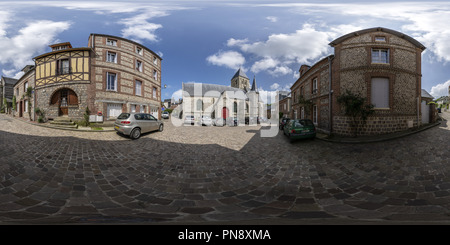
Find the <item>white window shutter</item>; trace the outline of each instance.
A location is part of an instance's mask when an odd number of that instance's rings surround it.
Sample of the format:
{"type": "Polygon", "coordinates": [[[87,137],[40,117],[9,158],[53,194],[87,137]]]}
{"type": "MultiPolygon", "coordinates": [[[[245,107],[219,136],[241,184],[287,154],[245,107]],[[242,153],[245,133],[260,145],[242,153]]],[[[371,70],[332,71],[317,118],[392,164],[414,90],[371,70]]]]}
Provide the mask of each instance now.
{"type": "Polygon", "coordinates": [[[387,78],[372,78],[371,85],[371,103],[374,104],[375,109],[376,108],[389,108],[389,79],[387,78]]]}

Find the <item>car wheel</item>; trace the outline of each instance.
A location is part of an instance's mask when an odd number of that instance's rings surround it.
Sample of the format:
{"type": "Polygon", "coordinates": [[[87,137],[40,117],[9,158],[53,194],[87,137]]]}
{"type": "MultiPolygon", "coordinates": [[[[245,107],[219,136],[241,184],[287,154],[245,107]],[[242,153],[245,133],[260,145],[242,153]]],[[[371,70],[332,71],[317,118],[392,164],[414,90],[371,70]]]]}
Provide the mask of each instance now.
{"type": "Polygon", "coordinates": [[[141,135],[141,130],[138,128],[134,128],[136,129],[133,129],[130,135],[130,138],[134,140],[134,139],[138,139],[141,135]]]}
{"type": "Polygon", "coordinates": [[[162,132],[164,128],[163,124],[160,124],[159,129],[160,132],[162,132]]]}

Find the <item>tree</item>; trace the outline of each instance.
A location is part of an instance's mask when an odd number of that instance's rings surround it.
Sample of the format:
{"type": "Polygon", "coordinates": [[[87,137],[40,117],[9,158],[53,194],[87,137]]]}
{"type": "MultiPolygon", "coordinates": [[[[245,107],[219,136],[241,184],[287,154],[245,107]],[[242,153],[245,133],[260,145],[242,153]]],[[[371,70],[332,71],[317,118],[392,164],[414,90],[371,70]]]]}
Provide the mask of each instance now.
{"type": "Polygon", "coordinates": [[[303,105],[305,112],[306,115],[310,115],[312,104],[313,106],[312,100],[307,100],[304,96],[300,95],[299,98],[299,104],[303,105]]]}
{"type": "Polygon", "coordinates": [[[7,99],[5,98],[4,97],[3,104],[3,105],[1,109],[2,109],[2,111],[6,113],[8,109],[7,99]]]}
{"type": "Polygon", "coordinates": [[[352,130],[354,138],[356,137],[361,126],[365,125],[368,117],[374,113],[374,105],[367,103],[367,98],[364,98],[359,95],[353,93],[347,90],[337,98],[337,102],[343,106],[345,111],[344,114],[351,118],[350,126],[352,130]]]}
{"type": "Polygon", "coordinates": [[[16,96],[14,94],[12,101],[13,115],[14,117],[14,114],[17,108],[16,107],[16,102],[17,104],[16,100],[16,96]]]}
{"type": "Polygon", "coordinates": [[[26,99],[27,97],[28,103],[28,108],[29,118],[31,122],[32,120],[31,113],[32,115],[31,109],[32,105],[31,107],[32,100],[31,100],[33,88],[30,86],[28,86],[25,95],[26,99]]]}

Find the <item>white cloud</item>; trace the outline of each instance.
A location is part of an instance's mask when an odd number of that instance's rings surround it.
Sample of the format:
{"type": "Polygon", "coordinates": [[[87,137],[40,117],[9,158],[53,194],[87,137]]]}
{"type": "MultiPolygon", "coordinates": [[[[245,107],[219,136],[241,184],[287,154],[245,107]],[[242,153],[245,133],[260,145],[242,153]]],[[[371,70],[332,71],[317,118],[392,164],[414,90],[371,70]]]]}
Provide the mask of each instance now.
{"type": "Polygon", "coordinates": [[[182,99],[182,89],[180,89],[176,91],[172,94],[171,98],[172,98],[177,101],[180,99],[182,99]]]}
{"type": "Polygon", "coordinates": [[[246,43],[248,43],[248,39],[238,39],[230,38],[227,42],[227,46],[229,46],[229,47],[242,45],[246,43]]]}
{"type": "Polygon", "coordinates": [[[263,59],[254,63],[251,68],[250,70],[255,73],[272,68],[275,68],[278,64],[279,62],[269,57],[267,57],[263,59]]]}
{"type": "Polygon", "coordinates": [[[207,57],[206,60],[211,64],[220,66],[224,66],[228,68],[235,69],[242,68],[242,66],[245,62],[245,58],[244,57],[241,53],[234,51],[228,51],[224,52],[220,51],[219,52],[213,55],[207,57]]]}
{"type": "Polygon", "coordinates": [[[275,69],[271,70],[268,71],[270,75],[277,77],[275,76],[280,76],[281,74],[281,76],[289,74],[293,72],[289,67],[285,66],[277,66],[275,69]]]}
{"type": "Polygon", "coordinates": [[[275,83],[271,85],[270,88],[270,89],[275,90],[276,90],[281,86],[277,83],[275,83]]]}
{"type": "Polygon", "coordinates": [[[271,22],[277,22],[278,20],[278,18],[274,16],[269,16],[265,18],[271,22]]]}
{"type": "MultiPolygon", "coordinates": [[[[20,29],[15,36],[9,37],[6,35],[0,36],[0,47],[7,47],[0,52],[0,64],[5,64],[9,67],[10,66],[17,70],[21,69],[28,64],[33,64],[32,58],[37,55],[45,51],[49,44],[56,42],[56,36],[70,27],[70,22],[57,22],[46,20],[37,20],[20,29]]],[[[10,69],[2,71],[11,74],[15,73],[10,69]]],[[[4,29],[0,29],[0,33],[6,33],[4,29]]]]}
{"type": "Polygon", "coordinates": [[[430,94],[436,99],[442,96],[448,96],[449,94],[450,80],[449,80],[443,83],[439,84],[438,84],[432,87],[431,90],[430,94]]]}
{"type": "Polygon", "coordinates": [[[315,59],[323,55],[328,52],[328,44],[331,38],[335,36],[335,34],[331,32],[326,32],[315,30],[313,25],[305,24],[302,29],[298,30],[294,33],[286,34],[273,34],[268,37],[267,41],[263,42],[246,43],[242,42],[234,44],[237,46],[244,52],[253,54],[262,57],[269,57],[273,59],[280,58],[286,59],[292,61],[294,60],[298,63],[305,63],[312,59],[315,59]]]}

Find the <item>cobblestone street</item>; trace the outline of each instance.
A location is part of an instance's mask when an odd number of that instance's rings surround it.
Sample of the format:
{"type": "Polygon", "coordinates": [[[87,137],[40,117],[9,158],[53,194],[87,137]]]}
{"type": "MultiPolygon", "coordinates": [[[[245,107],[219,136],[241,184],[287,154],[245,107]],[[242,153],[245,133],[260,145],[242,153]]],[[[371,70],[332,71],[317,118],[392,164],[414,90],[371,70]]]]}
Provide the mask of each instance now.
{"type": "MultiPolygon", "coordinates": [[[[170,223],[213,223],[255,221],[259,224],[277,224],[286,222],[308,224],[308,222],[332,224],[338,221],[352,222],[450,222],[450,126],[446,120],[439,126],[405,137],[384,142],[363,144],[343,144],[314,140],[299,141],[291,144],[280,130],[276,137],[260,137],[261,131],[266,129],[259,126],[225,127],[174,126],[166,119],[164,131],[146,134],[136,141],[112,132],[77,132],[40,127],[0,114],[0,223],[170,223]]],[[[448,113],[442,116],[450,119],[448,113]]]]}

